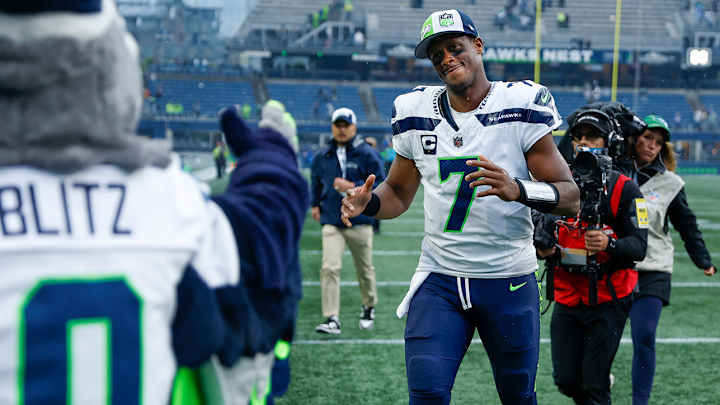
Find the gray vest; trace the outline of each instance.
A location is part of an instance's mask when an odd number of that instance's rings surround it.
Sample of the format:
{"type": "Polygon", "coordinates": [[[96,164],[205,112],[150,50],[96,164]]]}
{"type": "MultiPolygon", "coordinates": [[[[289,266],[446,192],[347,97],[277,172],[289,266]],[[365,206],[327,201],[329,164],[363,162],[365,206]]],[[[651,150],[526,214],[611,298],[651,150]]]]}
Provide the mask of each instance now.
{"type": "Polygon", "coordinates": [[[637,271],[659,271],[673,273],[674,248],[670,234],[666,233],[663,229],[669,205],[684,185],[684,181],[673,172],[667,170],[663,173],[655,175],[640,187],[646,201],[649,222],[647,252],[644,260],[637,264],[637,271]]]}

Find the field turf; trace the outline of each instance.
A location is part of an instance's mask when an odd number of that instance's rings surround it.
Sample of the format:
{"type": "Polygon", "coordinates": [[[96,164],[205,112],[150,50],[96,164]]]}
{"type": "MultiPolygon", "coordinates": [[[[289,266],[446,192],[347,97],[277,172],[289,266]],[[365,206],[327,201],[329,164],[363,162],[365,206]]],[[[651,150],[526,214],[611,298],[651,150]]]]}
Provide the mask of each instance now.
{"type": "MultiPolygon", "coordinates": [[[[405,321],[397,318],[394,313],[406,290],[417,263],[423,228],[422,196],[419,192],[410,210],[397,219],[382,221],[382,233],[374,238],[374,254],[379,300],[374,331],[364,331],[357,328],[361,303],[351,256],[345,255],[341,279],[349,285],[341,287],[341,310],[342,334],[338,336],[320,335],[313,329],[321,320],[319,274],[321,255],[320,225],[308,215],[301,243],[301,256],[305,298],[301,301],[296,335],[291,354],[292,383],[288,392],[277,404],[402,404],[408,402],[402,341],[405,321]]],[[[664,308],[658,330],[657,367],[651,403],[657,405],[720,404],[720,276],[707,277],[695,267],[685,251],[680,236],[673,231],[676,252],[671,305],[664,308]]],[[[483,346],[480,342],[472,344],[460,368],[452,394],[452,404],[500,404],[483,346]]],[[[716,264],[720,263],[720,177],[685,177],[689,204],[696,214],[707,245],[716,264]]],[[[536,388],[539,404],[572,404],[571,400],[561,395],[553,383],[549,339],[550,311],[541,318],[541,352],[536,388]]],[[[631,364],[632,352],[628,322],[624,339],[613,366],[616,382],[612,392],[613,404],[631,405],[631,364]]]]}

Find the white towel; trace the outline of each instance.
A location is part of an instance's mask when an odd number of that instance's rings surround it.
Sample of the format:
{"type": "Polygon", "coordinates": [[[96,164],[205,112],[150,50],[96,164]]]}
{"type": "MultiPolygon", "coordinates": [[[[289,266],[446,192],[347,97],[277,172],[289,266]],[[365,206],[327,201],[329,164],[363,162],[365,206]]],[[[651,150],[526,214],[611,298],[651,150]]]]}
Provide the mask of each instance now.
{"type": "Polygon", "coordinates": [[[423,272],[418,271],[412,277],[408,291],[402,301],[399,305],[396,310],[396,314],[398,318],[401,318],[407,314],[409,307],[411,301],[414,295],[419,288],[427,277],[429,276],[430,272],[422,271],[423,272]]]}

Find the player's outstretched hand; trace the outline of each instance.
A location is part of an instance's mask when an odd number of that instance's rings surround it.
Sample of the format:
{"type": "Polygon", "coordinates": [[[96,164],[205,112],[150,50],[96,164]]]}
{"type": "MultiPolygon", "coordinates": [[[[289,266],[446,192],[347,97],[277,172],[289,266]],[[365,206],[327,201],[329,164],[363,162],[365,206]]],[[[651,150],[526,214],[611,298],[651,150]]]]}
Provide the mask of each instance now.
{"type": "Polygon", "coordinates": [[[716,273],[716,269],[715,266],[711,266],[710,268],[704,270],[705,275],[710,276],[714,275],[716,273]]]}
{"type": "Polygon", "coordinates": [[[224,134],[226,142],[234,154],[239,157],[242,152],[255,146],[257,139],[256,135],[239,116],[237,106],[234,106],[225,108],[220,111],[220,125],[221,129],[224,134]]]}
{"type": "Polygon", "coordinates": [[[506,171],[483,156],[479,155],[477,160],[469,160],[465,163],[469,166],[477,167],[480,169],[465,176],[465,181],[470,182],[469,186],[473,188],[481,186],[489,186],[489,188],[479,191],[476,195],[477,198],[494,195],[505,201],[515,201],[521,196],[519,187],[515,181],[506,171]]]}
{"type": "Polygon", "coordinates": [[[373,187],[375,180],[375,175],[371,174],[362,186],[355,187],[347,191],[347,196],[342,200],[341,211],[341,219],[346,226],[352,227],[350,219],[361,214],[370,200],[373,187]]]}

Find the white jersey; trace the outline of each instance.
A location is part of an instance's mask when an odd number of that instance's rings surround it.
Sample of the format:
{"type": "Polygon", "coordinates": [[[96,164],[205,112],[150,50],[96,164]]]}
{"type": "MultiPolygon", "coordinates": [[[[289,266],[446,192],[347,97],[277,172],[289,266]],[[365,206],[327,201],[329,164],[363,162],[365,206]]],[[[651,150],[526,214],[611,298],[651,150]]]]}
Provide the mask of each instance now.
{"type": "Polygon", "coordinates": [[[128,174],[106,164],[68,175],[59,175],[25,167],[0,168],[0,309],[0,404],[44,402],[50,393],[60,394],[50,400],[72,403],[168,404],[177,364],[172,347],[171,327],[176,309],[176,288],[187,266],[192,266],[209,287],[236,285],[239,280],[237,250],[231,227],[222,211],[201,193],[198,183],[174,164],[166,169],[144,168],[128,174]]]}
{"type": "Polygon", "coordinates": [[[475,198],[476,192],[463,177],[476,168],[465,165],[466,160],[475,159],[481,154],[507,171],[511,177],[529,179],[529,173],[524,154],[542,137],[561,125],[561,119],[548,89],[531,81],[516,82],[492,82],[489,92],[481,104],[470,113],[452,112],[444,86],[420,87],[395,99],[392,122],[394,150],[401,156],[413,160],[422,177],[424,193],[425,235],[418,271],[433,271],[462,277],[483,278],[500,278],[529,274],[538,268],[532,241],[532,225],[529,208],[517,202],[506,202],[494,196],[475,198]]]}

